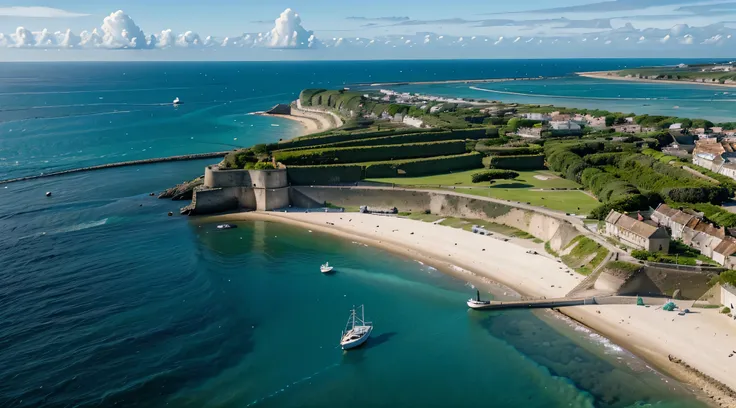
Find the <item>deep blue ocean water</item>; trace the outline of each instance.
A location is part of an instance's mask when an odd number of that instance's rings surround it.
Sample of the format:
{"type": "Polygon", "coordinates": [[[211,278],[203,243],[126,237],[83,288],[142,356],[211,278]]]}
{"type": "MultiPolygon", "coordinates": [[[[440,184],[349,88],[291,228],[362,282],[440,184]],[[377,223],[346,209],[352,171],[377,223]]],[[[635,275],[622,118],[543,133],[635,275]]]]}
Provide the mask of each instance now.
{"type": "MultiPolygon", "coordinates": [[[[192,407],[449,406],[482,405],[498,407],[701,407],[688,389],[648,368],[646,364],[599,337],[548,313],[519,312],[490,314],[469,313],[463,305],[472,288],[426,266],[376,249],[291,227],[263,222],[242,223],[236,230],[217,231],[214,225],[183,217],[167,217],[182,204],[147,195],[201,174],[207,160],[101,170],[0,186],[0,407],[120,406],[125,407],[192,407]],[[367,348],[344,355],[335,345],[353,304],[363,304],[377,328],[367,348]],[[339,267],[335,276],[322,276],[317,267],[326,260],[339,267]]],[[[292,137],[297,126],[282,120],[246,115],[294,98],[301,88],[378,81],[557,75],[575,71],[611,69],[636,61],[592,61],[348,62],[290,63],[0,64],[0,177],[7,178],[91,164],[217,150],[292,137]],[[186,103],[176,110],[166,103],[178,96],[186,103]]]]}

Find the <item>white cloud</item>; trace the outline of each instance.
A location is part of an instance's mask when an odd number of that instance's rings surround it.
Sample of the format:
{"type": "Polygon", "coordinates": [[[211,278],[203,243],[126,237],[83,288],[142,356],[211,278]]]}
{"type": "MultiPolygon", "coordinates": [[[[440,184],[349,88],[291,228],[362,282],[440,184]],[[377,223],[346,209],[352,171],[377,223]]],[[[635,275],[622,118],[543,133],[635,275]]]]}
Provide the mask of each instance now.
{"type": "Polygon", "coordinates": [[[31,31],[23,27],[18,27],[13,37],[14,45],[16,47],[31,47],[35,45],[35,40],[33,35],[31,31]]]}
{"type": "Polygon", "coordinates": [[[668,34],[666,35],[658,41],[660,41],[662,43],[667,43],[670,39],[672,37],[668,34]]]}
{"type": "Polygon", "coordinates": [[[91,32],[83,31],[80,35],[81,39],[80,46],[87,47],[97,47],[101,46],[103,41],[102,37],[96,28],[91,32]]]}
{"type": "Polygon", "coordinates": [[[174,33],[173,33],[171,29],[167,29],[162,31],[157,37],[157,46],[161,48],[166,48],[174,46],[176,42],[176,37],[174,33]]]}
{"type": "Polygon", "coordinates": [[[494,45],[497,45],[501,43],[504,39],[504,37],[502,36],[500,37],[499,37],[497,41],[494,42],[494,45]]]}
{"type": "Polygon", "coordinates": [[[179,35],[177,39],[176,44],[181,47],[191,47],[198,46],[202,45],[202,40],[198,34],[191,31],[188,31],[183,34],[179,35]]]}
{"type": "Polygon", "coordinates": [[[680,41],[681,44],[690,45],[694,43],[694,38],[692,35],[688,34],[686,34],[680,41]]]}
{"type": "Polygon", "coordinates": [[[275,25],[269,34],[268,46],[274,48],[308,48],[315,45],[315,39],[312,32],[305,29],[301,24],[301,19],[299,15],[288,7],[275,21],[275,25]]]}
{"type": "Polygon", "coordinates": [[[59,44],[62,47],[69,48],[73,48],[79,46],[81,41],[81,38],[75,34],[69,29],[64,33],[62,34],[62,38],[59,44]]]}
{"type": "Polygon", "coordinates": [[[716,44],[720,43],[723,38],[723,36],[719,34],[704,40],[701,44],[716,44]]]}
{"type": "Polygon", "coordinates": [[[106,47],[113,48],[147,48],[146,36],[143,32],[130,17],[121,10],[119,10],[104,18],[101,28],[103,32],[103,43],[106,47]]]}
{"type": "Polygon", "coordinates": [[[0,16],[9,17],[45,18],[59,18],[82,17],[89,16],[89,14],[79,13],[72,12],[56,8],[46,7],[0,7],[0,16]]]}
{"type": "Polygon", "coordinates": [[[519,42],[519,41],[523,38],[519,36],[520,37],[518,37],[512,42],[515,43],[519,42]]]}
{"type": "Polygon", "coordinates": [[[46,29],[43,29],[39,34],[38,32],[37,39],[35,45],[38,47],[42,47],[44,48],[57,45],[56,37],[50,32],[46,29]]]}

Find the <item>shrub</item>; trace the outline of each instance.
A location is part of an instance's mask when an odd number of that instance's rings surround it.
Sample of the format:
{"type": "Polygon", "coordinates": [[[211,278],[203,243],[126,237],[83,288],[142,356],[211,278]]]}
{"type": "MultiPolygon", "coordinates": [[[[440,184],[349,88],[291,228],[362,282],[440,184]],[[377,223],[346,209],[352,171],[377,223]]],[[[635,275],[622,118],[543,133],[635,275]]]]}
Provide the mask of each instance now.
{"type": "Polygon", "coordinates": [[[518,178],[519,174],[513,171],[507,170],[488,170],[478,173],[472,174],[471,178],[473,183],[476,183],[498,179],[513,179],[518,178]]]}
{"type": "Polygon", "coordinates": [[[650,252],[643,250],[633,250],[631,253],[632,257],[636,258],[637,259],[646,261],[650,256],[651,254],[650,252]]]}
{"type": "Polygon", "coordinates": [[[721,311],[722,314],[727,314],[731,313],[731,309],[728,307],[724,307],[721,311]]]}
{"type": "Polygon", "coordinates": [[[255,164],[254,168],[257,170],[270,170],[275,169],[275,167],[271,162],[267,162],[263,161],[265,162],[259,162],[255,164]]]}

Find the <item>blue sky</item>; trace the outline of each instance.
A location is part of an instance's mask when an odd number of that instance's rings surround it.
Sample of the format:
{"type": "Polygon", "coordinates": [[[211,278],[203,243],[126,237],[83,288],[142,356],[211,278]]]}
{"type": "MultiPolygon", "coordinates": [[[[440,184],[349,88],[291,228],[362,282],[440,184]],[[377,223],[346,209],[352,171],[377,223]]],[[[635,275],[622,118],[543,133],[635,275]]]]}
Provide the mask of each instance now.
{"type": "MultiPolygon", "coordinates": [[[[132,48],[152,51],[145,58],[188,58],[182,49],[205,48],[219,51],[217,59],[339,58],[448,57],[456,58],[540,56],[582,57],[587,56],[726,56],[736,43],[736,0],[532,0],[521,2],[446,0],[374,0],[367,2],[324,0],[259,1],[251,0],[206,1],[170,0],[94,0],[19,0],[8,2],[0,2],[0,55],[0,59],[40,58],[27,49],[81,49],[102,52],[111,48],[132,48]],[[266,48],[307,50],[311,52],[266,54],[266,48]],[[235,52],[234,48],[256,50],[249,53],[235,52]],[[152,54],[166,49],[178,49],[167,53],[152,54]]],[[[198,58],[208,55],[198,51],[198,58]]],[[[79,52],[72,57],[90,54],[79,52]]]]}

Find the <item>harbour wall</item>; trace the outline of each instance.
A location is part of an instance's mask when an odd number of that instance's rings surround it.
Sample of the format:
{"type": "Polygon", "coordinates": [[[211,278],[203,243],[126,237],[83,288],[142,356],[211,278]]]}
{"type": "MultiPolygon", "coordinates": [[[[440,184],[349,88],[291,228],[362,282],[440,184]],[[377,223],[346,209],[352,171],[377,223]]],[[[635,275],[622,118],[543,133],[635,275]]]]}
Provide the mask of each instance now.
{"type": "Polygon", "coordinates": [[[292,186],[290,192],[290,201],[293,206],[303,208],[320,208],[328,204],[339,206],[351,206],[355,207],[363,205],[382,208],[395,207],[401,212],[421,212],[428,211],[436,215],[485,220],[513,227],[526,232],[544,241],[549,241],[551,248],[558,251],[581,233],[566,220],[541,213],[514,207],[510,205],[479,199],[437,192],[404,190],[400,189],[357,188],[347,187],[292,186]]]}
{"type": "Polygon", "coordinates": [[[9,183],[57,176],[81,172],[91,171],[112,168],[140,165],[165,162],[197,160],[202,159],[224,157],[229,151],[219,152],[195,154],[146,159],[113,163],[65,170],[35,175],[3,180],[0,180],[0,184],[5,184],[9,183]]]}

